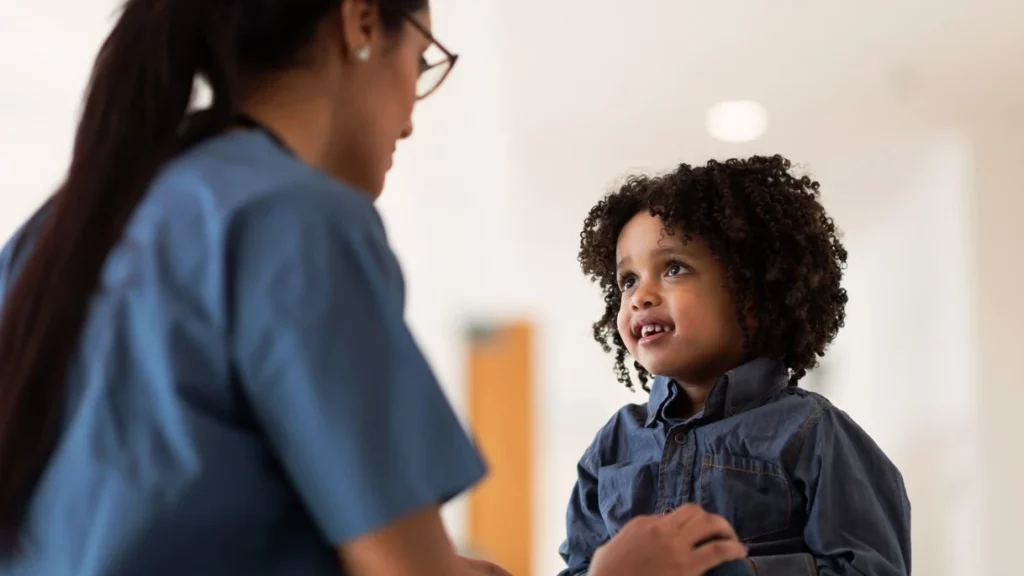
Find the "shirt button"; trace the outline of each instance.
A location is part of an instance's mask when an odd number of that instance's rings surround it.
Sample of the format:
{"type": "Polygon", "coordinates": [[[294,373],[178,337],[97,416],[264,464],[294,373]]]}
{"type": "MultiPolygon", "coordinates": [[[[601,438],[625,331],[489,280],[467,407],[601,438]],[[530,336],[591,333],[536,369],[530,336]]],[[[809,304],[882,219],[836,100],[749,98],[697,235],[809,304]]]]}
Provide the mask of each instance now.
{"type": "Polygon", "coordinates": [[[674,509],[668,507],[664,508],[659,512],[663,515],[668,515],[672,513],[674,509]]]}
{"type": "Polygon", "coordinates": [[[677,444],[682,445],[686,443],[687,439],[687,434],[684,432],[680,432],[674,435],[674,440],[677,444]]]}

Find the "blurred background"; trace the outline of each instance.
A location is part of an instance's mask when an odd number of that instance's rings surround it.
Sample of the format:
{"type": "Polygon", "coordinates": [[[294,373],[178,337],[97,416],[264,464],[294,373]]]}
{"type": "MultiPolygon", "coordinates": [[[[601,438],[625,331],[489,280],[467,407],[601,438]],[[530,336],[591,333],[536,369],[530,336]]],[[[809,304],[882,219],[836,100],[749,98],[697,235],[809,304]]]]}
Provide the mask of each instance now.
{"type": "MultiPolygon", "coordinates": [[[[453,402],[486,451],[494,473],[477,493],[446,508],[446,521],[463,550],[496,558],[518,574],[555,574],[562,566],[556,550],[564,535],[564,513],[579,457],[601,425],[625,402],[646,402],[646,394],[623,390],[590,332],[603,307],[600,296],[579,271],[575,254],[587,209],[627,174],[758,153],[786,155],[822,184],[823,201],[844,233],[850,256],[846,284],[850,297],[847,325],[806,386],[826,394],[864,427],[903,471],[913,503],[913,566],[918,575],[1020,574],[1024,473],[1019,411],[1024,402],[1024,222],[1024,144],[1024,4],[1018,0],[631,0],[433,0],[435,36],[462,57],[444,88],[417,109],[415,137],[403,144],[380,206],[409,283],[408,319],[453,402]]],[[[0,236],[7,237],[62,180],[88,71],[117,6],[114,0],[0,0],[0,236]]]]}

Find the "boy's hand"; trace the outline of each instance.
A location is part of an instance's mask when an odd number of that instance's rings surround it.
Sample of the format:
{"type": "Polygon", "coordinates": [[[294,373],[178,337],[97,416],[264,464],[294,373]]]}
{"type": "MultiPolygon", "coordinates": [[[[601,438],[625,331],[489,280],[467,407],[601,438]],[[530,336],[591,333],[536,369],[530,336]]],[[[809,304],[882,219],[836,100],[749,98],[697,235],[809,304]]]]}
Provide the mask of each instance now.
{"type": "Polygon", "coordinates": [[[594,555],[589,572],[590,576],[626,576],[637,574],[652,576],[700,576],[714,567],[726,562],[746,558],[746,548],[740,544],[732,527],[724,518],[705,512],[700,506],[688,504],[667,515],[638,517],[627,523],[623,529],[594,555]]]}

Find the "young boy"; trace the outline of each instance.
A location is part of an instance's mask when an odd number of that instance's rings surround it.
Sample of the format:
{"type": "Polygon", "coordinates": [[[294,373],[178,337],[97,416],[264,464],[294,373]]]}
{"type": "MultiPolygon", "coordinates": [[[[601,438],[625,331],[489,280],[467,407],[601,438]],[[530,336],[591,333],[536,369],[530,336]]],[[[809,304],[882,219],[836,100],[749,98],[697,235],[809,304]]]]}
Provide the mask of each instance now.
{"type": "Polygon", "coordinates": [[[607,310],[594,327],[595,337],[607,351],[615,350],[617,379],[633,388],[625,357],[632,357],[640,384],[651,393],[647,405],[628,405],[614,415],[582,457],[567,514],[567,538],[560,551],[568,566],[563,575],[585,574],[592,555],[634,516],[665,513],[690,502],[727,519],[750,552],[749,565],[758,576],[907,575],[910,571],[910,506],[900,472],[862,429],[825,398],[797,387],[798,381],[815,365],[843,323],[847,295],[840,282],[847,254],[818,198],[818,182],[790,175],[791,162],[777,155],[681,167],[659,177],[637,176],[593,207],[583,228],[580,256],[583,271],[602,287],[607,310]]]}

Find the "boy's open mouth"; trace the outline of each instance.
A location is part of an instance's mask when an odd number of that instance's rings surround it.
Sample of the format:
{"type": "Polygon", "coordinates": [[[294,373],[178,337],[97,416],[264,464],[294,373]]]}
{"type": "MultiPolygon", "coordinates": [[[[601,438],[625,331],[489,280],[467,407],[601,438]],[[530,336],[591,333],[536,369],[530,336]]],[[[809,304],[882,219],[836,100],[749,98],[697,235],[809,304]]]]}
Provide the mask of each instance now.
{"type": "Polygon", "coordinates": [[[668,321],[664,319],[649,316],[647,317],[639,317],[634,320],[631,329],[633,336],[638,339],[641,344],[646,344],[659,339],[669,334],[674,330],[674,326],[668,321]]]}

